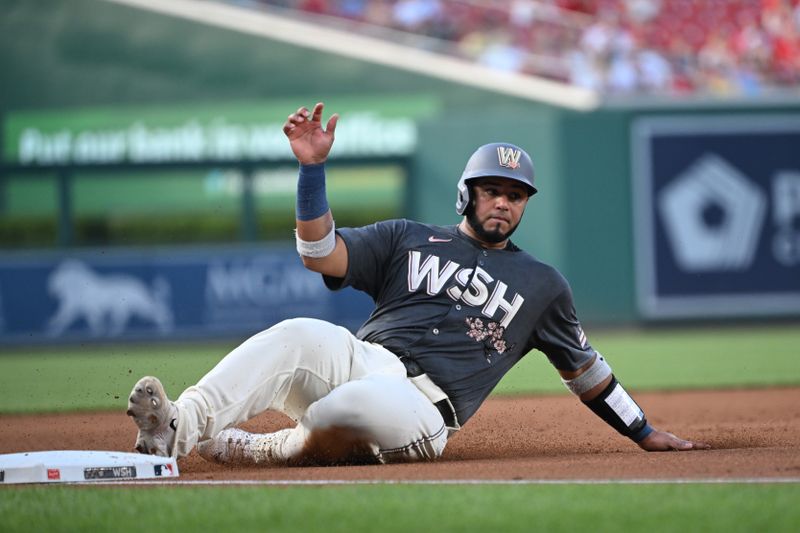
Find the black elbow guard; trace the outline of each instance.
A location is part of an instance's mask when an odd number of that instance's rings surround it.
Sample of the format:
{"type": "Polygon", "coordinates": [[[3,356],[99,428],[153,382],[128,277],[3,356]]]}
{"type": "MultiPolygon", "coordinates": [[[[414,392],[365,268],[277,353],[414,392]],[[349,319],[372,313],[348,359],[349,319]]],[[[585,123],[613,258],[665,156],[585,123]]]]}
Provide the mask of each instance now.
{"type": "Polygon", "coordinates": [[[653,429],[647,422],[644,412],[625,390],[612,374],[612,379],[608,386],[595,398],[584,402],[591,410],[615,429],[621,434],[631,439],[635,442],[639,442],[649,435],[653,429]]]}

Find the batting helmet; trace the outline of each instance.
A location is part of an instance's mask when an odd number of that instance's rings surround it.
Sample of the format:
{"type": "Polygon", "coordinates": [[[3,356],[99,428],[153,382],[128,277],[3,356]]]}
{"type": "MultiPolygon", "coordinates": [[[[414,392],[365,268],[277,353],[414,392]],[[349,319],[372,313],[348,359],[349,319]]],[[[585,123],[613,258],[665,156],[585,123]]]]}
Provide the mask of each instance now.
{"type": "Polygon", "coordinates": [[[458,183],[458,191],[456,209],[459,215],[463,215],[470,202],[470,188],[467,183],[471,180],[483,177],[501,177],[515,180],[525,185],[530,197],[538,191],[534,185],[534,170],[531,158],[524,150],[512,144],[506,143],[491,143],[479,147],[469,159],[458,183]]]}

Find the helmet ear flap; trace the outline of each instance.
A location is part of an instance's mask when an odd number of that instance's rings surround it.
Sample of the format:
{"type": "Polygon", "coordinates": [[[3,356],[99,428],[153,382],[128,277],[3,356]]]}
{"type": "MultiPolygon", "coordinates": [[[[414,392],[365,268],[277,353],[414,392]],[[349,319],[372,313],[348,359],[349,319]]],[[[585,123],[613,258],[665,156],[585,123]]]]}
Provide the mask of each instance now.
{"type": "Polygon", "coordinates": [[[456,206],[456,210],[459,215],[463,215],[471,204],[471,200],[473,197],[473,193],[472,188],[465,179],[462,178],[458,184],[458,188],[456,206]]]}
{"type": "Polygon", "coordinates": [[[470,189],[470,199],[467,203],[467,206],[465,207],[463,215],[469,217],[474,213],[475,207],[475,198],[473,194],[471,188],[470,189]]]}

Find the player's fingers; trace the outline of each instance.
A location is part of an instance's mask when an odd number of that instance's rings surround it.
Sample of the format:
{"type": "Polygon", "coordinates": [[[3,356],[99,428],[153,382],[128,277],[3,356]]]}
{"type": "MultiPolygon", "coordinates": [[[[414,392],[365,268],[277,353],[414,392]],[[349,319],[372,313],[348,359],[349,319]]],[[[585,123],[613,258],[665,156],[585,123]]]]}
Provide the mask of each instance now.
{"type": "Polygon", "coordinates": [[[685,440],[675,437],[672,442],[671,449],[680,451],[691,450],[704,450],[712,448],[710,445],[704,442],[698,441],[693,441],[685,440]]]}
{"type": "Polygon", "coordinates": [[[691,442],[684,440],[669,432],[663,432],[663,442],[665,450],[674,450],[679,451],[691,449],[691,442]]]}
{"type": "Polygon", "coordinates": [[[286,121],[283,126],[283,131],[285,135],[289,136],[293,132],[297,125],[299,125],[305,122],[308,112],[307,108],[300,108],[297,112],[289,115],[286,121]]]}
{"type": "Polygon", "coordinates": [[[299,118],[297,114],[290,114],[287,119],[283,126],[283,132],[288,135],[292,131],[295,129],[296,125],[303,121],[299,118]]]}
{"type": "Polygon", "coordinates": [[[324,103],[320,102],[316,103],[313,109],[312,118],[313,121],[321,121],[321,119],[324,107],[324,103]]]}
{"type": "Polygon", "coordinates": [[[333,136],[335,133],[336,126],[338,122],[339,115],[337,114],[333,114],[327,123],[326,128],[326,132],[333,136]]]}
{"type": "Polygon", "coordinates": [[[286,122],[293,124],[299,124],[305,122],[308,118],[310,114],[306,107],[301,107],[294,113],[289,115],[286,122]]]}
{"type": "Polygon", "coordinates": [[[690,450],[694,447],[692,442],[676,438],[670,445],[671,449],[679,451],[690,450]]]}

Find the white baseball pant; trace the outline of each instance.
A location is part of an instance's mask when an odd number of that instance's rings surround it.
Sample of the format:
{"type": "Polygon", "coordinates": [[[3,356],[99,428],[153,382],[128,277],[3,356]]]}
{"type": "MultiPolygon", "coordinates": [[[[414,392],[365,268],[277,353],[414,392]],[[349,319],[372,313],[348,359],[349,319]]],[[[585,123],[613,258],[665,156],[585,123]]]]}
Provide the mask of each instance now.
{"type": "Polygon", "coordinates": [[[267,410],[281,411],[298,423],[280,444],[275,457],[280,462],[302,456],[306,444],[318,434],[332,428],[347,430],[356,435],[378,462],[397,462],[435,459],[441,455],[446,445],[448,433],[442,416],[433,404],[406,376],[406,369],[395,355],[379,345],[359,340],[346,329],[320,320],[300,318],[284,321],[252,337],[231,352],[195,385],[185,390],[175,402],[179,415],[173,454],[184,457],[201,441],[212,437],[224,429],[245,421],[267,410]]]}

